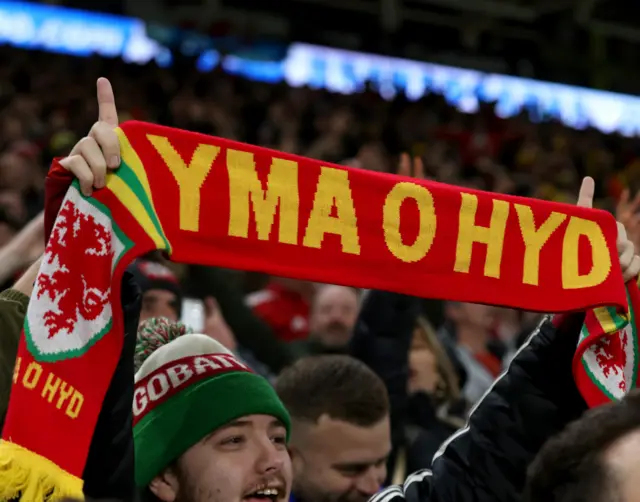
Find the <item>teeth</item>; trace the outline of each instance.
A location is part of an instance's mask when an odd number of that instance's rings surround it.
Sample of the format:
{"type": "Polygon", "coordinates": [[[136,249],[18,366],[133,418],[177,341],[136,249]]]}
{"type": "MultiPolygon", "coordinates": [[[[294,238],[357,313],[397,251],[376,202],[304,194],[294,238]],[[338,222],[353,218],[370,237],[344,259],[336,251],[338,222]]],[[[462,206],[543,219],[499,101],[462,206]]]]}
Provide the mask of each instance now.
{"type": "Polygon", "coordinates": [[[259,490],[255,492],[257,495],[272,496],[277,496],[278,494],[278,490],[274,488],[269,488],[265,489],[259,490]]]}

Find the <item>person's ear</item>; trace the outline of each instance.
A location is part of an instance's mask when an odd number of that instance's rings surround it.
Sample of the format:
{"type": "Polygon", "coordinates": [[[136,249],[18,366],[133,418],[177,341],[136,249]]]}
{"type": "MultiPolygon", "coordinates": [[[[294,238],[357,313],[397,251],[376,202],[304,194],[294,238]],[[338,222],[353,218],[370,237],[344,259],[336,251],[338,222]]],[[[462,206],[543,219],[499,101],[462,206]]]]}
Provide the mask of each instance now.
{"type": "Polygon", "coordinates": [[[165,469],[162,473],[154,478],[149,485],[149,488],[152,493],[163,502],[175,502],[179,489],[179,481],[172,469],[165,469]]]}

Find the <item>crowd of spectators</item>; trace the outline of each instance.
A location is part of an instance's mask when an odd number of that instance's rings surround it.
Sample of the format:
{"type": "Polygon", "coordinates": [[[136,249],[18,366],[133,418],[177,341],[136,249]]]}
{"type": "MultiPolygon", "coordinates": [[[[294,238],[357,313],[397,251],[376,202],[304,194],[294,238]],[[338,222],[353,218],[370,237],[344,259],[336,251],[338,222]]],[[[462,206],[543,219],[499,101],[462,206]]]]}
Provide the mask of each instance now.
{"type": "MultiPolygon", "coordinates": [[[[190,62],[180,61],[172,68],[142,67],[111,60],[79,58],[2,48],[0,52],[0,280],[7,283],[42,253],[42,215],[44,179],[52,158],[65,155],[96,119],[95,84],[97,76],[108,76],[115,91],[120,120],[137,119],[219,136],[364,169],[394,173],[411,155],[423,164],[426,177],[449,184],[573,203],[581,178],[589,174],[596,179],[596,206],[613,210],[625,188],[640,189],[640,142],[636,139],[608,136],[593,130],[575,131],[553,122],[531,123],[526,112],[509,119],[498,119],[488,104],[476,114],[462,114],[436,94],[412,103],[400,97],[388,102],[372,91],[348,96],[330,94],[324,91],[247,81],[217,71],[200,74],[190,62]]],[[[163,289],[175,295],[166,300],[173,304],[187,298],[203,299],[204,312],[201,328],[232,350],[237,349],[269,378],[302,354],[342,351],[348,343],[358,315],[359,293],[347,288],[320,287],[308,283],[241,272],[170,265],[168,287],[148,285],[148,292],[163,289]]],[[[487,389],[538,317],[532,314],[485,306],[424,301],[410,352],[409,390],[436,395],[452,409],[461,397],[465,403],[449,416],[444,436],[457,427],[466,409],[487,389]]],[[[145,297],[149,317],[162,314],[162,298],[145,297]]],[[[157,270],[140,268],[140,276],[157,276],[157,270]]],[[[636,207],[630,202],[624,208],[633,219],[636,207]]]]}

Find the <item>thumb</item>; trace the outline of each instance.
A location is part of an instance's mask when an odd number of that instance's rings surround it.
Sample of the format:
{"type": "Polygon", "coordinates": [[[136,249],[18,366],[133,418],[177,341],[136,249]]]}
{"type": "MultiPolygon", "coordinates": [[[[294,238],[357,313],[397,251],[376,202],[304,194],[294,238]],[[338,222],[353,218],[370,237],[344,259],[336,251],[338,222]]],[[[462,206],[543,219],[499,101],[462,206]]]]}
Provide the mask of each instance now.
{"type": "Polygon", "coordinates": [[[579,193],[577,204],[578,207],[593,208],[593,201],[595,190],[595,182],[593,178],[586,176],[582,181],[579,193]]]}
{"type": "Polygon", "coordinates": [[[209,296],[205,298],[204,303],[205,316],[208,317],[216,315],[219,311],[219,305],[214,297],[209,296]]]}

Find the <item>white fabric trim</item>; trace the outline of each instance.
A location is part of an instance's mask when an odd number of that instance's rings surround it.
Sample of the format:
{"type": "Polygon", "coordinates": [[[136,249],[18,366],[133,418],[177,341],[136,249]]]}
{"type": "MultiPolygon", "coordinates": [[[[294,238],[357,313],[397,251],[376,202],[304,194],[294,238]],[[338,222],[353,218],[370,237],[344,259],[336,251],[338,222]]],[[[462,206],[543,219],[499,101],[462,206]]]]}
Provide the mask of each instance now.
{"type": "Polygon", "coordinates": [[[245,297],[245,304],[251,308],[254,308],[262,304],[270,302],[274,300],[276,296],[272,291],[268,290],[261,290],[251,293],[245,297]]]}
{"type": "Polygon", "coordinates": [[[389,502],[395,498],[400,497],[404,498],[406,491],[410,485],[417,482],[422,482],[427,477],[433,476],[431,470],[427,469],[423,469],[410,474],[406,479],[402,486],[398,485],[394,485],[390,486],[373,496],[368,502],[389,502]]]}
{"type": "Polygon", "coordinates": [[[203,334],[186,334],[155,350],[143,363],[135,375],[135,382],[137,382],[157,369],[168,363],[184,357],[212,354],[233,354],[215,339],[203,334]]]}
{"type": "Polygon", "coordinates": [[[530,345],[535,336],[539,334],[541,327],[547,320],[549,316],[545,316],[539,323],[525,342],[517,351],[503,372],[500,374],[489,388],[472,408],[469,413],[465,426],[453,434],[445,441],[434,455],[432,462],[434,461],[444,453],[449,445],[455,440],[469,431],[469,425],[472,414],[473,415],[484,400],[493,390],[496,385],[508,374],[511,365],[518,355],[530,345]]]}

